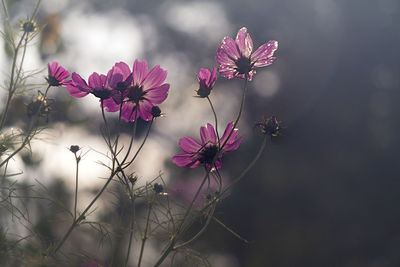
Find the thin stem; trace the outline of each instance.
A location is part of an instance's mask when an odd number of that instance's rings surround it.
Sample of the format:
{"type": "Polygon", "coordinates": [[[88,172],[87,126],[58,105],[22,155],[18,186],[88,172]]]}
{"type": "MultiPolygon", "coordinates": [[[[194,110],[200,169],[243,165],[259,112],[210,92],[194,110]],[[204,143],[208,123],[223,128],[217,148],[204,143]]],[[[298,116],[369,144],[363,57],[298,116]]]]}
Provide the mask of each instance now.
{"type": "Polygon", "coordinates": [[[148,136],[149,136],[150,130],[152,126],[154,119],[154,117],[151,121],[145,136],[140,146],[131,160],[127,164],[126,162],[126,166],[128,166],[132,164],[138,155],[144,145],[146,141],[148,136]]]}
{"type": "MultiPolygon", "coordinates": [[[[138,112],[137,106],[136,105],[135,114],[135,119],[133,127],[133,131],[130,142],[127,153],[126,154],[122,162],[121,161],[121,165],[123,165],[127,159],[130,153],[133,143],[134,140],[136,135],[137,122],[137,118],[138,112]]],[[[130,115],[129,119],[131,117],[130,115]]]]}
{"type": "MultiPolygon", "coordinates": [[[[12,153],[4,160],[0,163],[0,168],[18,153],[24,148],[27,143],[31,140],[33,136],[31,136],[32,131],[35,124],[32,120],[28,129],[26,136],[23,141],[21,145],[12,153]]],[[[36,115],[37,117],[33,120],[36,120],[40,114],[40,111],[47,96],[48,91],[50,87],[50,85],[49,85],[46,90],[44,95],[44,99],[41,103],[38,109],[38,114],[36,115]]]]}
{"type": "Polygon", "coordinates": [[[140,252],[139,256],[138,263],[137,267],[140,267],[141,265],[144,249],[147,238],[147,234],[149,226],[151,212],[154,199],[156,195],[156,193],[155,192],[153,198],[149,204],[148,211],[147,215],[146,224],[143,237],[142,236],[142,240],[140,252]]]}
{"type": "Polygon", "coordinates": [[[76,219],[77,206],[78,198],[78,179],[79,167],[80,157],[78,157],[75,153],[76,165],[76,171],[75,175],[76,179],[75,194],[74,212],[74,222],[76,219]]]}
{"type": "Polygon", "coordinates": [[[217,136],[218,144],[218,148],[219,148],[221,144],[220,143],[220,139],[218,131],[218,125],[216,112],[210,99],[208,95],[207,98],[207,99],[209,103],[211,108],[214,115],[215,123],[215,129],[217,136]]]}
{"type": "Polygon", "coordinates": [[[233,127],[228,136],[221,147],[220,146],[220,150],[222,150],[231,136],[240,119],[244,105],[245,100],[245,96],[247,89],[248,79],[247,81],[248,75],[247,73],[245,76],[245,78],[244,85],[242,94],[242,98],[239,112],[237,117],[234,123],[233,127]]]}
{"type": "MultiPolygon", "coordinates": [[[[10,83],[8,90],[8,95],[5,109],[0,122],[0,130],[3,129],[8,112],[12,97],[15,90],[14,89],[14,78],[18,53],[18,52],[25,37],[26,33],[24,32],[19,41],[17,45],[14,49],[14,53],[11,70],[10,83]]],[[[3,4],[4,6],[4,1],[3,4]]]]}
{"type": "Polygon", "coordinates": [[[203,186],[209,177],[210,170],[207,170],[204,178],[196,193],[191,202],[180,224],[179,225],[177,230],[175,234],[173,235],[169,244],[159,259],[154,266],[155,267],[159,266],[165,259],[169,254],[170,252],[174,250],[174,247],[178,237],[179,237],[180,233],[186,218],[189,214],[197,198],[200,193],[203,186]]]}
{"type": "Polygon", "coordinates": [[[131,248],[133,237],[133,232],[135,213],[134,203],[135,199],[134,196],[131,195],[131,215],[130,232],[129,241],[126,258],[125,263],[125,267],[129,265],[128,264],[131,248]]]}
{"type": "Polygon", "coordinates": [[[51,254],[54,255],[58,252],[58,251],[63,245],[71,233],[79,222],[84,219],[86,214],[93,205],[105,190],[112,179],[117,173],[117,172],[113,170],[106,182],[102,188],[91,202],[77,219],[75,220],[74,221],[70,227],[67,232],[62,239],[58,244],[51,254]]]}

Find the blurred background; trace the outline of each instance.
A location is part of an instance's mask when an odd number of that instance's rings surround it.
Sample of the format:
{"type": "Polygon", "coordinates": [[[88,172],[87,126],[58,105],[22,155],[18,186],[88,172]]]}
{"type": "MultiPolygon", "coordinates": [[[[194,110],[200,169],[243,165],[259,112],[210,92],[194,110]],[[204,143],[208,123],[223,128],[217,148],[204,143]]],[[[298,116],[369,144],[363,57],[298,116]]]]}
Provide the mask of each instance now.
{"type": "MultiPolygon", "coordinates": [[[[207,257],[213,266],[352,266],[388,267],[400,265],[400,213],[397,208],[400,202],[399,139],[399,92],[400,2],[393,0],[370,1],[322,0],[291,1],[287,0],[152,1],[122,0],[106,1],[48,0],[42,2],[39,13],[39,22],[46,25],[41,35],[29,47],[26,60],[26,70],[44,69],[36,83],[44,83],[46,62],[57,61],[71,72],[77,72],[86,78],[93,72],[106,73],[116,62],[125,61],[131,66],[136,58],[147,60],[150,67],[159,65],[168,71],[167,82],[171,84],[169,96],[161,106],[165,116],[157,120],[139,161],[133,167],[142,185],[162,171],[164,179],[171,184],[200,175],[201,171],[182,169],[172,164],[171,157],[179,151],[178,138],[189,135],[199,139],[199,127],[208,122],[214,123],[212,113],[206,100],[193,97],[198,87],[196,76],[200,68],[211,68],[216,65],[214,55],[224,35],[234,37],[240,27],[247,26],[256,48],[269,40],[278,40],[277,61],[269,67],[259,69],[249,87],[243,116],[239,124],[240,133],[245,136],[240,149],[223,157],[223,170],[225,179],[233,178],[251,161],[263,139],[253,127],[265,115],[275,115],[284,123],[283,135],[272,140],[257,164],[217,208],[216,217],[250,243],[243,242],[216,223],[212,223],[204,235],[192,247],[207,257]]],[[[98,152],[107,149],[98,131],[102,122],[98,101],[90,96],[80,99],[72,99],[64,88],[56,88],[49,94],[55,101],[49,120],[49,127],[32,145],[33,153],[21,153],[9,168],[15,173],[24,172],[17,179],[34,185],[37,179],[69,202],[74,186],[74,157],[68,149],[69,145],[80,145],[85,154],[81,166],[82,209],[103,181],[105,170],[97,161],[106,159],[98,152]]],[[[219,118],[220,131],[235,118],[240,104],[241,80],[227,80],[220,77],[211,95],[219,118]]],[[[9,11],[15,25],[32,11],[35,1],[9,1],[9,11]]],[[[1,81],[9,70],[10,61],[6,49],[0,49],[1,81]]],[[[48,238],[65,231],[65,227],[51,230],[33,215],[33,220],[48,238]]],[[[18,124],[18,114],[25,114],[16,103],[10,125],[18,124]]],[[[19,232],[9,220],[2,225],[11,232],[19,232]]],[[[142,138],[147,124],[141,121],[139,131],[142,138]]],[[[101,257],[107,261],[109,254],[103,251],[101,257]]],[[[153,253],[159,254],[156,245],[153,253]]]]}

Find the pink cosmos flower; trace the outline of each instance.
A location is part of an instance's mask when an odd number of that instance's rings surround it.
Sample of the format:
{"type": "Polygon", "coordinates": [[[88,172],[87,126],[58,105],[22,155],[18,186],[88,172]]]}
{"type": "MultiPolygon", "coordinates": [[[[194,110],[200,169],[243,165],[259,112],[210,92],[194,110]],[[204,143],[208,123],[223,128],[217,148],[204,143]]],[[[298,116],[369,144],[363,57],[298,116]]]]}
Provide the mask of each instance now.
{"type": "Polygon", "coordinates": [[[101,99],[106,99],[111,97],[112,90],[106,86],[106,76],[102,74],[99,74],[95,72],[89,76],[88,83],[78,74],[74,72],[71,76],[72,79],[65,89],[69,92],[71,96],[80,98],[85,96],[90,93],[97,97],[101,99]]]}
{"type": "Polygon", "coordinates": [[[207,97],[210,93],[214,85],[217,78],[217,71],[215,67],[214,67],[211,72],[207,69],[203,68],[200,69],[200,71],[197,76],[199,84],[199,89],[197,92],[198,95],[203,98],[207,97]]]}
{"type": "Polygon", "coordinates": [[[256,73],[255,68],[267,66],[273,63],[277,58],[272,56],[278,47],[278,42],[273,40],[266,43],[261,46],[253,53],[253,43],[251,37],[247,32],[247,28],[243,27],[238,32],[235,41],[229,37],[225,37],[217,51],[216,56],[216,61],[219,68],[219,73],[227,79],[231,79],[237,77],[244,79],[247,74],[247,78],[250,82],[254,74],[256,73]]]}
{"type": "MultiPolygon", "coordinates": [[[[201,143],[192,137],[187,136],[180,139],[179,144],[181,148],[185,153],[176,155],[171,159],[175,164],[181,167],[187,167],[194,168],[200,164],[204,164],[208,170],[215,168],[221,168],[222,164],[222,155],[224,152],[236,150],[239,146],[243,138],[243,136],[237,139],[238,133],[238,129],[234,129],[231,135],[225,145],[221,152],[219,151],[217,138],[214,127],[208,123],[207,125],[200,128],[201,143]],[[211,165],[218,152],[219,154],[213,166],[211,165]]],[[[230,122],[227,126],[223,135],[220,140],[220,144],[224,144],[233,128],[234,123],[230,122]]]]}
{"type": "Polygon", "coordinates": [[[48,76],[46,79],[49,85],[51,86],[55,86],[68,85],[70,81],[66,81],[66,80],[70,75],[70,73],[61,66],[59,66],[57,62],[52,62],[52,64],[48,63],[48,76]]]}
{"type": "MultiPolygon", "coordinates": [[[[132,83],[122,90],[118,90],[122,93],[113,95],[114,104],[119,106],[122,100],[122,110],[121,117],[127,121],[134,121],[136,116],[141,118],[146,121],[151,120],[153,116],[151,112],[154,105],[162,103],[167,98],[170,85],[164,82],[167,75],[167,71],[163,70],[160,66],[156,66],[148,72],[148,68],[146,60],[141,61],[135,60],[132,73],[132,83]]],[[[114,77],[112,77],[109,82],[110,86],[115,85],[123,87],[126,84],[121,84],[121,82],[114,81],[114,77]]],[[[129,66],[126,70],[127,65],[124,70],[121,80],[128,79],[124,78],[128,72],[129,66]]],[[[113,104],[108,101],[107,104],[109,108],[113,108],[113,104]]]]}

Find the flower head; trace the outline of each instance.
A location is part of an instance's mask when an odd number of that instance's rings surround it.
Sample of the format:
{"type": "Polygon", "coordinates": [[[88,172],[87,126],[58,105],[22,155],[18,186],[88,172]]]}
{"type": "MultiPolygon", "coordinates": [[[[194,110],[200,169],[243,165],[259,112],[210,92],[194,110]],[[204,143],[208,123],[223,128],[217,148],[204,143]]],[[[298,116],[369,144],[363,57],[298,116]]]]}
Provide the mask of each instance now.
{"type": "Polygon", "coordinates": [[[94,72],[89,76],[88,83],[78,74],[74,72],[71,76],[72,79],[66,88],[72,97],[83,97],[90,93],[102,100],[110,98],[112,93],[112,89],[108,88],[106,85],[106,81],[107,77],[105,75],[94,72]]]}
{"type": "Polygon", "coordinates": [[[134,121],[136,117],[141,117],[143,120],[148,121],[152,119],[152,109],[154,105],[162,103],[167,98],[170,85],[164,82],[167,75],[167,71],[163,70],[160,66],[156,66],[148,72],[148,69],[146,60],[141,61],[135,60],[132,73],[132,83],[122,92],[120,96],[117,95],[113,97],[114,102],[119,106],[122,100],[122,110],[121,117],[127,121],[134,121]]]}
{"type": "Polygon", "coordinates": [[[225,37],[217,51],[216,58],[217,65],[219,66],[219,73],[227,79],[231,79],[237,77],[244,79],[247,75],[247,80],[251,81],[254,74],[256,73],[255,68],[267,66],[273,63],[277,58],[272,56],[278,47],[278,42],[273,40],[266,43],[261,46],[253,53],[253,43],[251,37],[247,32],[247,28],[243,27],[238,32],[235,40],[229,37],[225,37]]]}
{"type": "Polygon", "coordinates": [[[56,86],[67,85],[71,82],[66,80],[70,75],[70,73],[61,66],[59,66],[57,62],[52,62],[52,64],[48,63],[48,76],[46,79],[49,85],[52,86],[56,86]]]}
{"type": "Polygon", "coordinates": [[[263,118],[262,122],[256,123],[256,126],[258,126],[262,134],[272,136],[270,137],[275,137],[280,135],[281,134],[280,132],[281,128],[280,123],[276,117],[274,116],[270,116],[272,117],[263,117],[263,118]]]}
{"type": "Polygon", "coordinates": [[[216,168],[221,168],[222,164],[222,156],[224,152],[236,150],[239,146],[244,136],[237,138],[238,134],[238,129],[233,129],[234,122],[230,122],[227,126],[223,135],[220,140],[220,144],[225,144],[221,151],[220,149],[214,127],[210,124],[201,127],[200,130],[201,142],[200,142],[193,138],[188,136],[184,137],[179,140],[179,144],[181,148],[185,153],[176,155],[171,159],[175,164],[181,167],[188,167],[193,168],[203,163],[208,170],[216,168]]]}
{"type": "Polygon", "coordinates": [[[28,33],[28,34],[37,30],[37,25],[36,21],[29,19],[28,19],[24,21],[21,21],[20,25],[20,29],[26,33],[28,33]]]}
{"type": "Polygon", "coordinates": [[[217,78],[217,74],[216,73],[217,71],[215,67],[214,67],[211,72],[207,69],[203,68],[200,69],[200,71],[197,76],[199,84],[199,89],[197,92],[198,96],[203,98],[207,97],[210,93],[214,85],[217,78]]]}

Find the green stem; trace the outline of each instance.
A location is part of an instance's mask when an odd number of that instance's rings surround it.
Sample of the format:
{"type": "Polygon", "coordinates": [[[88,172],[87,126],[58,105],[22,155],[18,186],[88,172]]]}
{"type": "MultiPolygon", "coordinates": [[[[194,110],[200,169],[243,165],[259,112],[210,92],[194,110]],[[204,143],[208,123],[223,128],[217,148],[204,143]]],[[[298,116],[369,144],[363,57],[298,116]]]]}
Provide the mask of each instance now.
{"type": "Polygon", "coordinates": [[[138,263],[137,267],[140,267],[141,265],[144,249],[147,238],[147,234],[149,226],[151,211],[154,199],[156,195],[156,193],[155,192],[153,198],[149,204],[148,211],[147,215],[146,224],[143,237],[142,236],[142,240],[140,252],[139,256],[138,263]]]}
{"type": "Polygon", "coordinates": [[[207,99],[209,103],[213,113],[215,121],[215,129],[217,136],[218,144],[218,148],[219,148],[221,144],[220,143],[220,139],[218,131],[218,129],[217,116],[215,110],[211,101],[208,95],[207,98],[207,99]]]}
{"type": "Polygon", "coordinates": [[[135,215],[134,200],[135,200],[133,196],[131,194],[131,215],[130,232],[129,241],[126,258],[125,263],[125,267],[128,266],[129,259],[131,248],[133,237],[134,230],[133,232],[134,222],[135,215]]]}
{"type": "Polygon", "coordinates": [[[75,195],[74,212],[74,222],[76,219],[77,206],[78,196],[78,178],[79,168],[79,164],[80,158],[76,156],[76,154],[74,154],[75,156],[76,162],[76,172],[75,174],[76,178],[75,195]]]}
{"type": "Polygon", "coordinates": [[[239,121],[241,116],[244,105],[245,100],[245,96],[247,89],[248,80],[247,79],[248,75],[246,73],[244,84],[242,95],[242,98],[239,112],[237,117],[234,123],[233,127],[228,136],[221,147],[220,146],[220,151],[223,149],[233,132],[239,121]]]}
{"type": "Polygon", "coordinates": [[[54,255],[58,252],[58,251],[63,245],[71,233],[79,222],[84,219],[86,214],[93,205],[105,190],[112,179],[116,174],[117,172],[113,170],[106,182],[102,188],[91,202],[77,219],[75,220],[74,221],[70,227],[67,232],[62,239],[58,244],[51,254],[54,255]]]}

